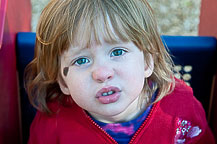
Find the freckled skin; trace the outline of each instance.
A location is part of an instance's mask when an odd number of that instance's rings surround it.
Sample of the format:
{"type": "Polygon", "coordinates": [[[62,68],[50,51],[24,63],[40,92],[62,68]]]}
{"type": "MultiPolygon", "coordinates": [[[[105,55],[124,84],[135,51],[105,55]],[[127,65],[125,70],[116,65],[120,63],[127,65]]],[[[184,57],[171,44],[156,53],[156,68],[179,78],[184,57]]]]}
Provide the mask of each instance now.
{"type": "Polygon", "coordinates": [[[69,67],[65,67],[63,70],[64,77],[65,76],[67,76],[68,71],[69,67]]]}

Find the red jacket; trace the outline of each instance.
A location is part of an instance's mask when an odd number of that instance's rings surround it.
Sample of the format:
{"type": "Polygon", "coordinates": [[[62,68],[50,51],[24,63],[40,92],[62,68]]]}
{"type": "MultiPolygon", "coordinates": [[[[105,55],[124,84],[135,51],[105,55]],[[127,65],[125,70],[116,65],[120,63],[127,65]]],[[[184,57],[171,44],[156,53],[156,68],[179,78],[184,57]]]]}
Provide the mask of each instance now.
{"type": "MultiPolygon", "coordinates": [[[[193,95],[192,89],[179,80],[174,90],[172,93],[166,96],[160,101],[154,104],[152,109],[150,113],[147,118],[133,137],[129,143],[146,144],[164,144],[185,143],[214,144],[214,138],[207,124],[204,111],[201,104],[193,95]]],[[[30,130],[29,144],[70,144],[74,143],[85,144],[104,144],[106,143],[111,144],[117,142],[112,138],[104,131],[79,107],[75,103],[68,105],[63,106],[63,105],[57,102],[53,102],[49,105],[52,110],[57,112],[50,116],[46,115],[47,114],[38,111],[32,124],[30,130]]]]}

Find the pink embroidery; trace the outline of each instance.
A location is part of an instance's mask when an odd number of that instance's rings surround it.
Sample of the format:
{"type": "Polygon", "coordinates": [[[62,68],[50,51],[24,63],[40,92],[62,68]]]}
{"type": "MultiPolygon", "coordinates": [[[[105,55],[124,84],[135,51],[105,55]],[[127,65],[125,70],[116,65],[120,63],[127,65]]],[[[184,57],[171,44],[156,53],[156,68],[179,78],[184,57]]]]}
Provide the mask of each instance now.
{"type": "Polygon", "coordinates": [[[199,135],[202,131],[198,126],[192,126],[192,123],[186,120],[185,120],[178,118],[177,121],[177,126],[175,138],[175,144],[184,144],[186,141],[186,139],[191,138],[192,138],[199,135]]]}
{"type": "Polygon", "coordinates": [[[132,135],[135,131],[134,132],[134,127],[135,126],[131,125],[128,127],[123,126],[120,124],[106,124],[108,125],[101,127],[105,130],[110,130],[116,133],[120,132],[124,133],[128,135],[132,135]]]}
{"type": "Polygon", "coordinates": [[[188,133],[187,136],[188,137],[192,138],[199,135],[202,131],[198,126],[194,126],[196,127],[192,127],[188,133]]]}

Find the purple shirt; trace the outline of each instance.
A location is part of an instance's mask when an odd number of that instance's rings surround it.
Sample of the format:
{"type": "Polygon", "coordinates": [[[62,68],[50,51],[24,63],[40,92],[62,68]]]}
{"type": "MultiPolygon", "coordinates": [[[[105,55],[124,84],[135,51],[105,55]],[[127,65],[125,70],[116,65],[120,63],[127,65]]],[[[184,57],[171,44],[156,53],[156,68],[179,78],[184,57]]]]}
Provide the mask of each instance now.
{"type": "MultiPolygon", "coordinates": [[[[104,130],[113,138],[120,144],[128,143],[131,139],[135,133],[141,125],[144,122],[148,115],[152,107],[152,105],[149,105],[146,109],[141,115],[134,119],[130,121],[121,123],[104,123],[97,120],[93,118],[92,119],[104,130]]],[[[154,101],[158,92],[156,91],[153,95],[151,101],[152,102],[154,101]]]]}

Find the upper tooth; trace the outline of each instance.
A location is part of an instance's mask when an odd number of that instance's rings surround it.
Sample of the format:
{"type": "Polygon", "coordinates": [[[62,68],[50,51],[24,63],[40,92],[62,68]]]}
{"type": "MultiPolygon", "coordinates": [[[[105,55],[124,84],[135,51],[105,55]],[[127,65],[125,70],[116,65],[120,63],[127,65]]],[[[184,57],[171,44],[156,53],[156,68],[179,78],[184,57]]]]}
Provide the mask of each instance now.
{"type": "Polygon", "coordinates": [[[110,95],[114,93],[113,91],[109,91],[109,92],[102,93],[102,96],[105,96],[110,95]]]}
{"type": "Polygon", "coordinates": [[[107,96],[109,94],[107,93],[103,93],[102,96],[107,96]]]}
{"type": "Polygon", "coordinates": [[[113,91],[109,91],[108,93],[109,95],[113,94],[113,91]]]}

